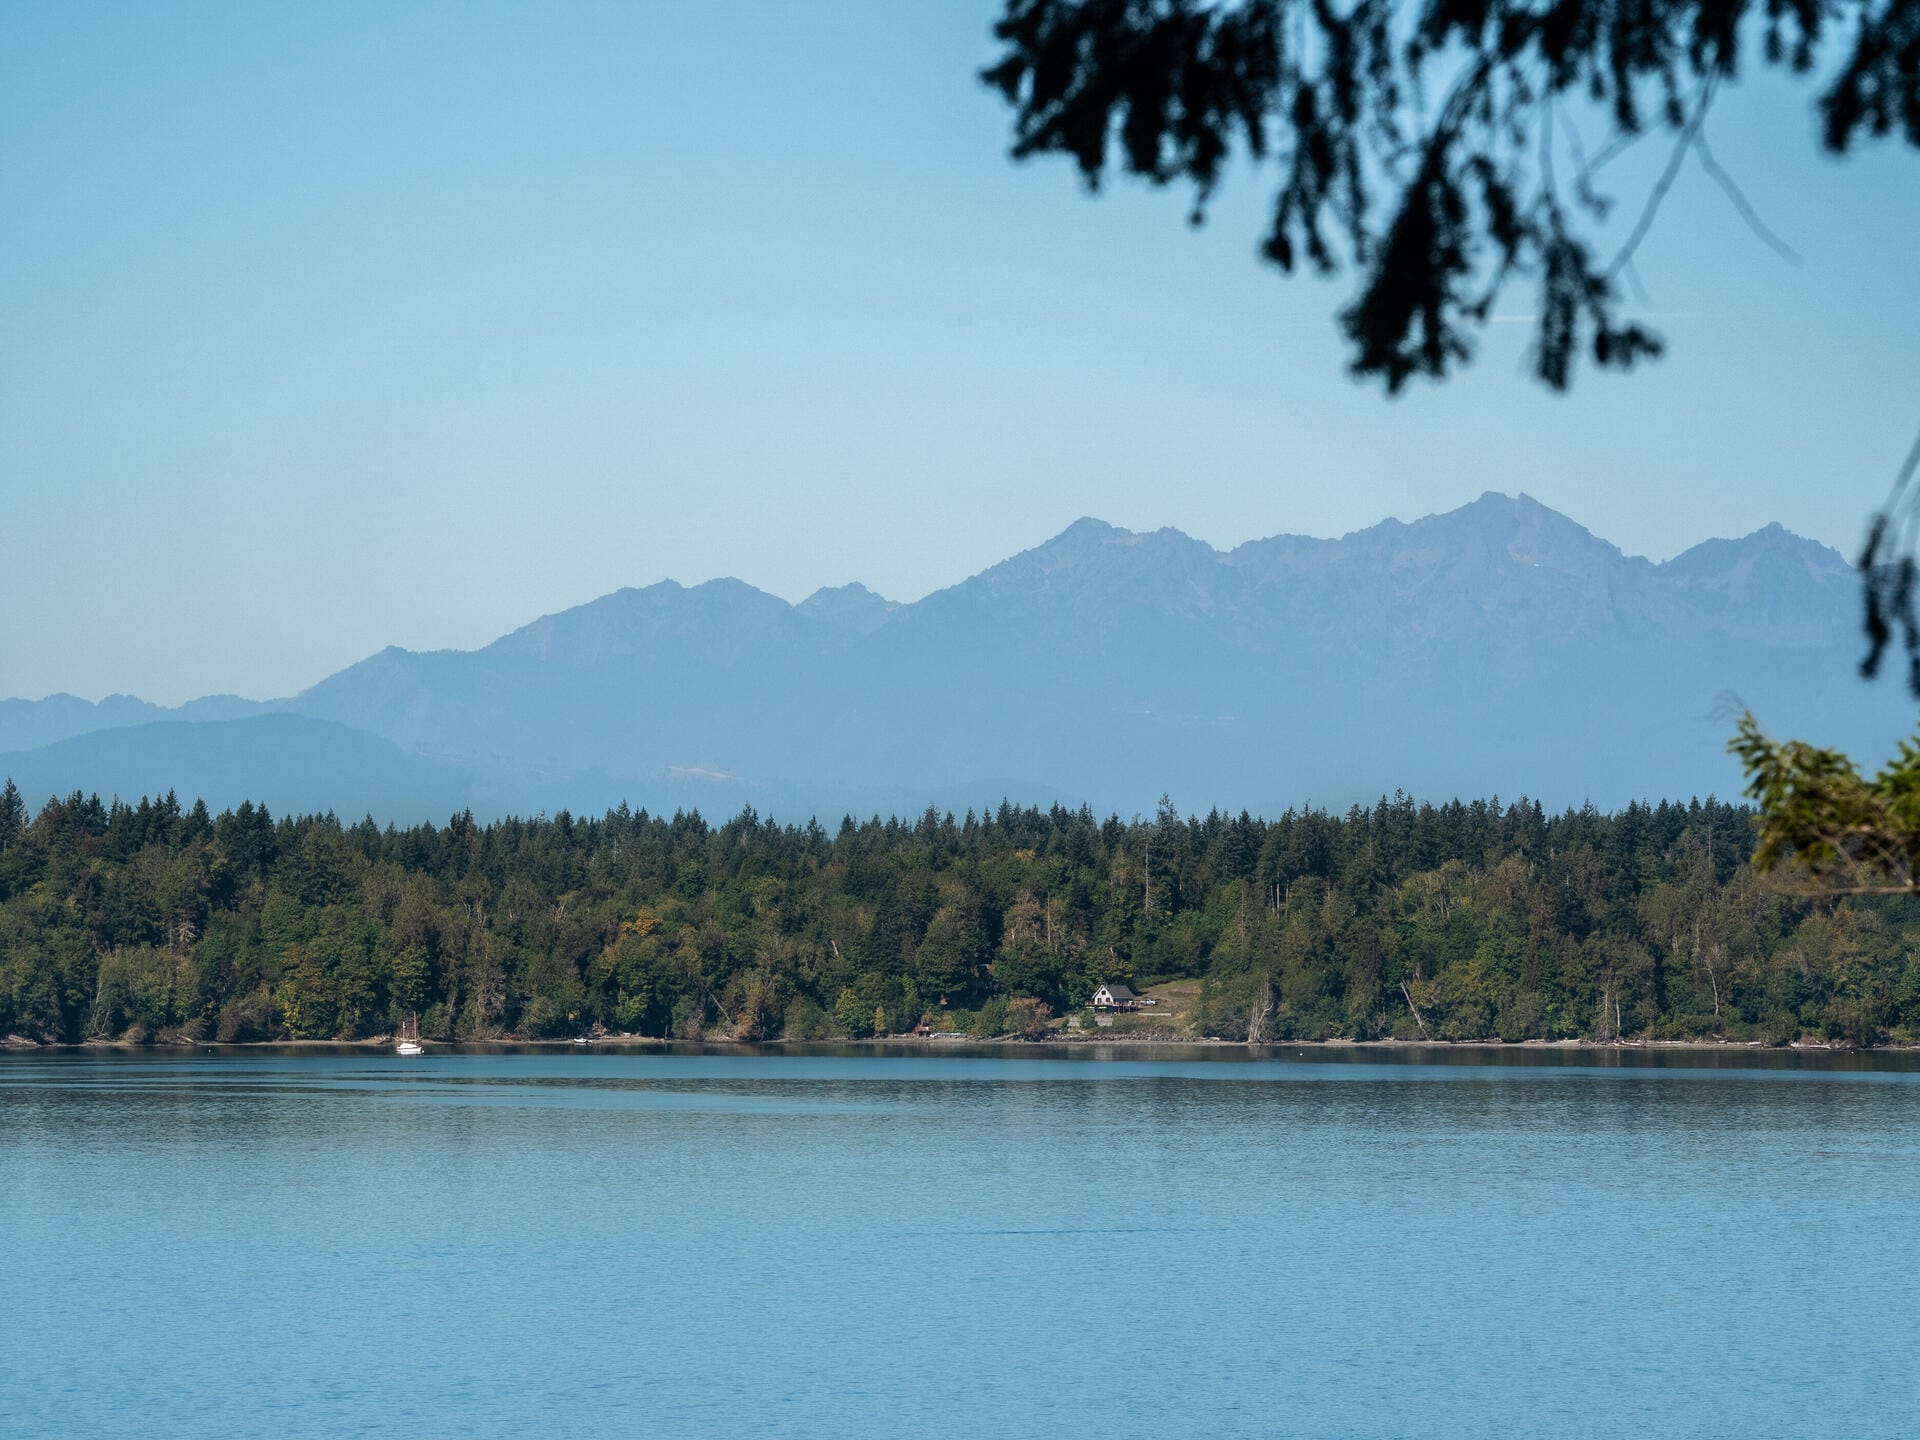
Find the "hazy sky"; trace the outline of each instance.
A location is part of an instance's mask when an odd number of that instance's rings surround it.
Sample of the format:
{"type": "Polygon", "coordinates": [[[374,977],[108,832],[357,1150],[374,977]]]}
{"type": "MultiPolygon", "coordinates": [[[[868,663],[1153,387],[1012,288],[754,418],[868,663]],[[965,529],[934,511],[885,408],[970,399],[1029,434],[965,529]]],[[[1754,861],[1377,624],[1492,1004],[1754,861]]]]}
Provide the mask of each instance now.
{"type": "MultiPolygon", "coordinates": [[[[0,695],[288,693],[383,645],[464,646],[622,585],[733,574],[789,598],[854,578],[909,600],[1049,536],[1084,513],[1140,529],[1172,524],[1219,545],[1285,530],[1325,535],[1456,506],[1487,489],[1526,490],[1632,551],[1663,558],[1699,539],[1781,522],[1850,551],[1920,423],[1920,156],[1890,145],[1837,163],[1817,155],[1809,90],[1755,81],[1725,95],[1709,128],[1718,156],[1808,263],[1794,270],[1757,242],[1705,175],[1685,172],[1638,264],[1673,354],[1632,379],[1586,375],[1573,398],[1548,397],[1520,375],[1528,297],[1517,292],[1469,376],[1392,402],[1347,380],[1331,319],[1348,286],[1284,278],[1253,260],[1273,177],[1239,176],[1200,233],[1185,227],[1186,197],[1120,184],[1089,200],[1064,163],[1009,164],[1006,110],[973,77],[989,56],[993,0],[588,5],[11,4],[0,23],[0,695]]],[[[1616,172],[1628,212],[1660,159],[1651,143],[1616,172]]]]}

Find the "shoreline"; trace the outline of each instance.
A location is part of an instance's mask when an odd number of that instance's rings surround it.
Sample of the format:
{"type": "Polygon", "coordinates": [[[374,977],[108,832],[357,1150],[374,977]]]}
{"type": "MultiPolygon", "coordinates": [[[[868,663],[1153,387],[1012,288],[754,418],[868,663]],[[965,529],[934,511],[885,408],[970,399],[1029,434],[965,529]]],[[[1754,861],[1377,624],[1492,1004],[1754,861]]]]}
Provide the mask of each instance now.
{"type": "MultiPolygon", "coordinates": [[[[854,1039],[740,1041],[724,1037],[677,1039],[624,1034],[599,1036],[582,1045],[569,1038],[532,1039],[508,1037],[447,1041],[421,1041],[427,1053],[635,1051],[639,1050],[762,1053],[866,1050],[964,1054],[1018,1050],[1037,1051],[1099,1047],[1151,1052],[1204,1051],[1260,1056],[1288,1050],[1404,1053],[1426,1051],[1446,1053],[1480,1050],[1517,1054],[1528,1053],[1664,1054],[1688,1052],[1834,1056],[1917,1053],[1920,1044],[1857,1046],[1842,1043],[1739,1041],[1706,1039],[1600,1041],[1581,1039],[1505,1041],[1495,1038],[1469,1040],[1329,1039],[1251,1043],[1210,1037],[1065,1035],[1034,1039],[1011,1037],[938,1040],[908,1035],[854,1039]]],[[[94,1039],[74,1043],[37,1041],[15,1035],[0,1036],[0,1052],[21,1053],[46,1050],[135,1053],[309,1049],[390,1053],[398,1038],[390,1035],[351,1039],[303,1039],[228,1041],[176,1039],[154,1040],[94,1039]]]]}

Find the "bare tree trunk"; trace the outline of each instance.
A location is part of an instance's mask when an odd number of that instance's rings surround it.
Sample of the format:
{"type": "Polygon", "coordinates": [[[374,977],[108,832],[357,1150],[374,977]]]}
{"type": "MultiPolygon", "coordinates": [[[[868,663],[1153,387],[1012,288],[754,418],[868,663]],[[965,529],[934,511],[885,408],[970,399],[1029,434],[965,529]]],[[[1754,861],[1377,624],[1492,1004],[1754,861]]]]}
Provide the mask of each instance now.
{"type": "Polygon", "coordinates": [[[1247,1039],[1249,1046],[1265,1043],[1267,1026],[1273,1007],[1271,979],[1263,977],[1257,990],[1249,1017],[1247,1039]]]}
{"type": "Polygon", "coordinates": [[[1414,1002],[1407,982],[1403,980],[1400,987],[1412,1014],[1415,1019],[1423,1038],[1431,1038],[1423,1018],[1414,1002]]]}

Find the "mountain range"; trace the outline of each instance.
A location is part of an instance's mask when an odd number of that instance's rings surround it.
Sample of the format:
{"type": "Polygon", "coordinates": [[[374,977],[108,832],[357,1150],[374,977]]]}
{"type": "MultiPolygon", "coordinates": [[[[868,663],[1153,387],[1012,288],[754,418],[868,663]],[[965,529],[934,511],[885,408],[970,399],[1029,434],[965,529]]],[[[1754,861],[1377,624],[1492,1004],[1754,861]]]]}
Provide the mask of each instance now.
{"type": "Polygon", "coordinates": [[[749,803],[786,819],[1057,800],[1131,813],[1167,792],[1184,808],[1344,805],[1399,788],[1427,798],[1526,793],[1554,805],[1737,791],[1740,777],[1723,750],[1734,705],[1750,705],[1767,727],[1879,759],[1915,720],[1898,682],[1858,681],[1858,579],[1839,553],[1772,525],[1738,540],[1709,540],[1662,564],[1631,556],[1531,498],[1489,494],[1454,511],[1326,539],[1281,535],[1221,551],[1170,528],[1139,534],[1085,518],[1047,542],[911,604],[892,603],[857,584],[820,591],[796,606],[735,579],[629,588],[536,620],[475,651],[381,651],[284,700],[210,696],[170,710],[126,696],[0,701],[0,766],[33,798],[77,788],[128,797],[163,792],[401,820],[630,805],[729,812],[749,803]]]}

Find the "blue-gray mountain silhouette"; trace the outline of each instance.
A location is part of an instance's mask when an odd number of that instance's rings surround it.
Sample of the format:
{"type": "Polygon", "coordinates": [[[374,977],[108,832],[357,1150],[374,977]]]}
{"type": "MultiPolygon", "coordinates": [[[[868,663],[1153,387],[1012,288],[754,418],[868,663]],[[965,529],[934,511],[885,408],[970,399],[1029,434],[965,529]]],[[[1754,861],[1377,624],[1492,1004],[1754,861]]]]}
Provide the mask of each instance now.
{"type": "Polygon", "coordinates": [[[1723,752],[1730,696],[1754,708],[1767,726],[1878,757],[1914,720],[1899,687],[1856,679],[1858,579],[1838,553],[1772,525],[1740,540],[1710,540],[1663,564],[1628,555],[1528,497],[1491,494],[1452,512],[1327,540],[1283,535],[1222,552],[1172,529],[1139,534],[1083,519],[1050,541],[913,604],[892,604],[858,585],[820,592],[795,606],[734,579],[623,590],[531,623],[474,652],[385,650],[286,700],[253,705],[223,697],[170,713],[117,697],[92,708],[66,697],[0,705],[0,750],[97,729],[91,744],[0,757],[32,792],[73,787],[196,791],[213,771],[184,751],[176,720],[207,718],[198,741],[212,752],[281,714],[330,724],[247,744],[254,775],[220,771],[221,797],[315,796],[325,752],[371,736],[387,748],[333,808],[409,818],[470,804],[483,811],[697,803],[711,811],[750,802],[786,815],[1066,798],[1124,811],[1149,808],[1164,790],[1185,806],[1278,809],[1308,801],[1339,806],[1398,788],[1427,797],[1527,793],[1557,804],[1735,791],[1739,776],[1723,752]]]}

